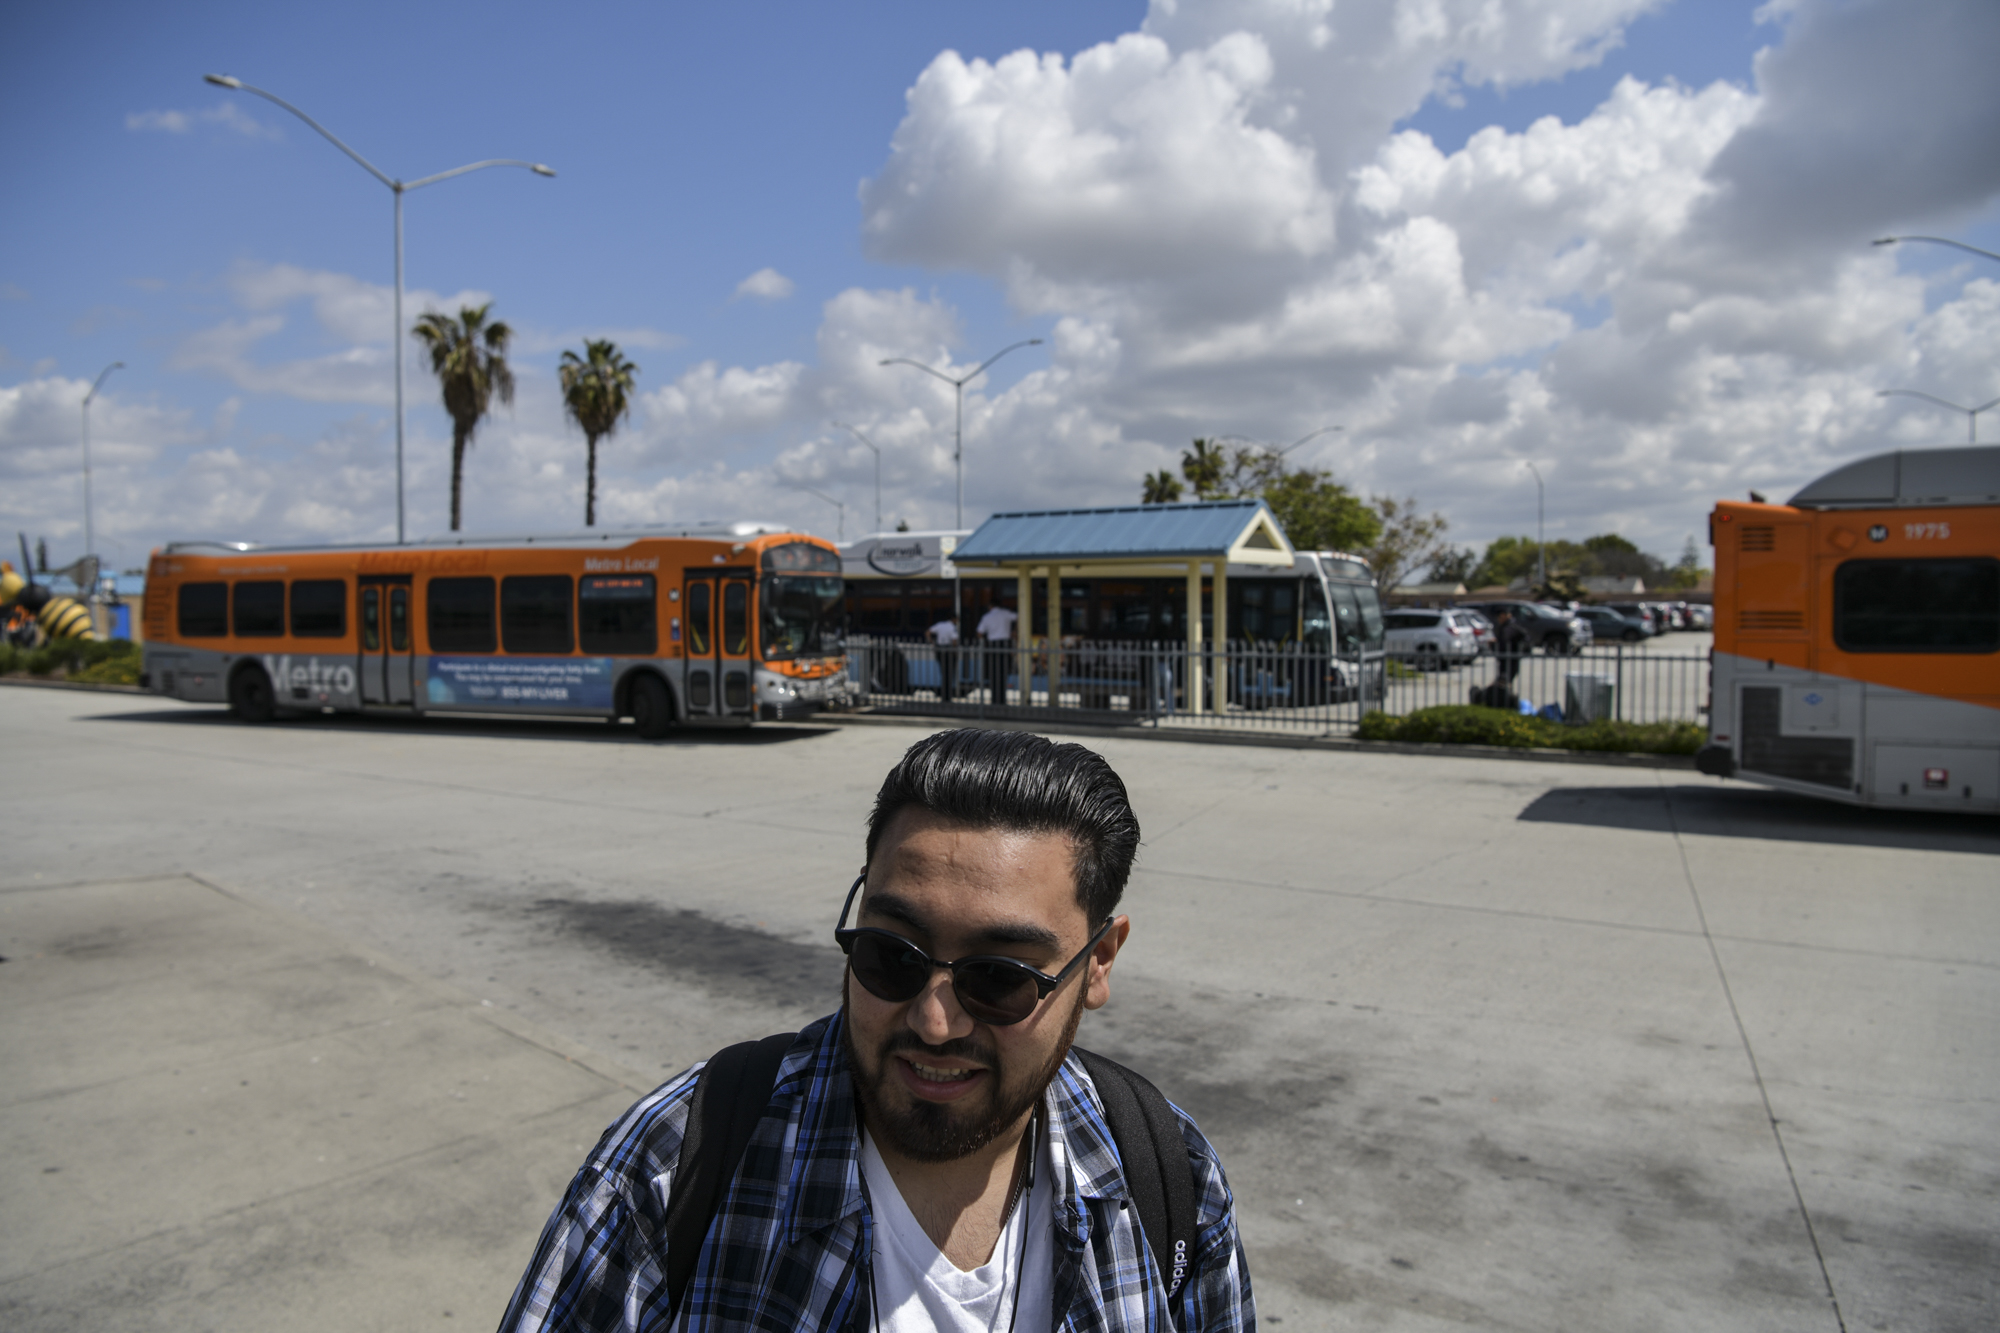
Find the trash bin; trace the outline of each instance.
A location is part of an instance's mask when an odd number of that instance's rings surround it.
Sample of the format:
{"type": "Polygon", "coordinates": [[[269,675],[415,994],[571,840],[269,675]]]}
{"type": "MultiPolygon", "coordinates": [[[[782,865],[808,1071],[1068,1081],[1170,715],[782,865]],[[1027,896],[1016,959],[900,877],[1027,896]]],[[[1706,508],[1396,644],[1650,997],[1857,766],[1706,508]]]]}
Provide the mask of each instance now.
{"type": "Polygon", "coordinates": [[[1565,717],[1569,722],[1579,725],[1612,718],[1615,714],[1616,688],[1614,680],[1611,676],[1585,673],[1569,673],[1565,679],[1565,717]]]}

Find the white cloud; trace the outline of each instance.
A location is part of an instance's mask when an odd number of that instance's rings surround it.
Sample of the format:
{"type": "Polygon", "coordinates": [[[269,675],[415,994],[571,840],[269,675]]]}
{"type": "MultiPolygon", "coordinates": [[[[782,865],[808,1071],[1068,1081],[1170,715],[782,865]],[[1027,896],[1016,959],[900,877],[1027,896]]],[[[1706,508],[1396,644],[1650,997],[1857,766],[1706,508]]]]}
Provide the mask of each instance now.
{"type": "Polygon", "coordinates": [[[773,268],[766,267],[748,276],[736,286],[734,298],[751,298],[767,301],[779,301],[790,297],[796,288],[793,281],[773,268]]]}
{"type": "Polygon", "coordinates": [[[126,114],[125,124],[128,131],[185,134],[202,125],[218,126],[252,138],[281,139],[282,135],[278,127],[259,120],[242,111],[236,102],[224,101],[212,107],[195,110],[153,110],[126,114]]]}

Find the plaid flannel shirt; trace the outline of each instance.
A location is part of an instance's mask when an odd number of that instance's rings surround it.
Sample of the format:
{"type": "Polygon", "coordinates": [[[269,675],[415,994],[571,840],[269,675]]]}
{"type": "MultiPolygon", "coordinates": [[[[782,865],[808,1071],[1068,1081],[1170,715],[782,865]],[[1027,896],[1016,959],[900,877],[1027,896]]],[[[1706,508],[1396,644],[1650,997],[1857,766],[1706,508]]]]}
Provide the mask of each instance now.
{"type": "MultiPolygon", "coordinates": [[[[712,1223],[673,1329],[699,1333],[715,1330],[861,1330],[869,1327],[868,1267],[874,1229],[861,1187],[858,1124],[838,1013],[803,1030],[782,1061],[772,1097],[712,1223]]],[[[666,1209],[699,1064],[642,1098],[602,1136],[552,1216],[501,1323],[501,1333],[664,1333],[669,1328],[664,1263],[666,1209]]],[[[1071,1054],[1044,1098],[1057,1185],[1052,1327],[1083,1333],[1175,1329],[1160,1272],[1142,1235],[1101,1102],[1084,1068],[1071,1054]]],[[[1183,1333],[1249,1333],[1256,1327],[1250,1281],[1221,1164],[1193,1122],[1177,1109],[1199,1199],[1192,1272],[1177,1298],[1183,1333]]]]}

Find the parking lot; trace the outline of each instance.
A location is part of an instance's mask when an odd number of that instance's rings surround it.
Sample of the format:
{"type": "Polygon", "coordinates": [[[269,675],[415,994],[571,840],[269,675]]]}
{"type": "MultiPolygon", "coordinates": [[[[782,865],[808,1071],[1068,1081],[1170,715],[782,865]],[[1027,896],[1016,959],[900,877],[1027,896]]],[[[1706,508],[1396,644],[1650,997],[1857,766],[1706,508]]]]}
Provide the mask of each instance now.
{"type": "MultiPolygon", "coordinates": [[[[1128,780],[1145,835],[1110,1006],[1086,1020],[1079,1041],[1137,1066],[1196,1116],[1221,1150],[1238,1202],[1262,1319],[1310,1329],[1991,1330],[2000,1318],[2000,831],[1992,822],[1876,815],[1670,771],[1457,757],[1232,747],[1139,738],[1092,741],[1128,780]]],[[[327,719],[252,729],[213,710],[124,695],[0,687],[12,836],[0,884],[0,1144],[0,1325],[21,1330],[491,1327],[562,1185],[598,1131],[642,1088],[730,1041],[794,1027],[834,1007],[840,965],[830,935],[874,788],[918,726],[773,727],[647,744],[597,724],[327,719]]]]}

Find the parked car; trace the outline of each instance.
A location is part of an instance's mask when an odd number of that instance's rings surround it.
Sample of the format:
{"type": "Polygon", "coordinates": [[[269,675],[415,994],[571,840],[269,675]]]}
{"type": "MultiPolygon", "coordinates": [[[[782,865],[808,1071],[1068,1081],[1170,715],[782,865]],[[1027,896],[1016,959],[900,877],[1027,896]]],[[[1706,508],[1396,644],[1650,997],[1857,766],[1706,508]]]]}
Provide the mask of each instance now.
{"type": "Polygon", "coordinates": [[[1468,618],[1460,611],[1415,609],[1388,612],[1384,618],[1386,653],[1392,658],[1416,664],[1421,668],[1436,668],[1472,661],[1479,655],[1478,637],[1468,618]]]}
{"type": "Polygon", "coordinates": [[[1457,608],[1459,614],[1467,619],[1475,633],[1480,654],[1489,655],[1494,652],[1497,640],[1495,627],[1492,621],[1480,612],[1464,608],[1457,608]]]}
{"type": "Polygon", "coordinates": [[[1713,628],[1713,611],[1711,606],[1698,603],[1689,603],[1688,608],[1689,629],[1705,631],[1713,628]]]}
{"type": "Polygon", "coordinates": [[[1569,611],[1542,603],[1522,601],[1499,601],[1467,604],[1459,609],[1474,609],[1497,624],[1499,613],[1503,610],[1513,615],[1528,635],[1528,647],[1553,654],[1574,654],[1593,641],[1593,632],[1589,623],[1569,611]]]}
{"type": "Polygon", "coordinates": [[[1642,641],[1649,636],[1650,630],[1643,622],[1621,614],[1609,607],[1585,606],[1577,614],[1590,623],[1596,640],[1634,642],[1642,641]]]}
{"type": "Polygon", "coordinates": [[[1643,624],[1648,634],[1656,636],[1665,632],[1665,623],[1652,604],[1639,602],[1607,603],[1609,610],[1643,624]]]}

